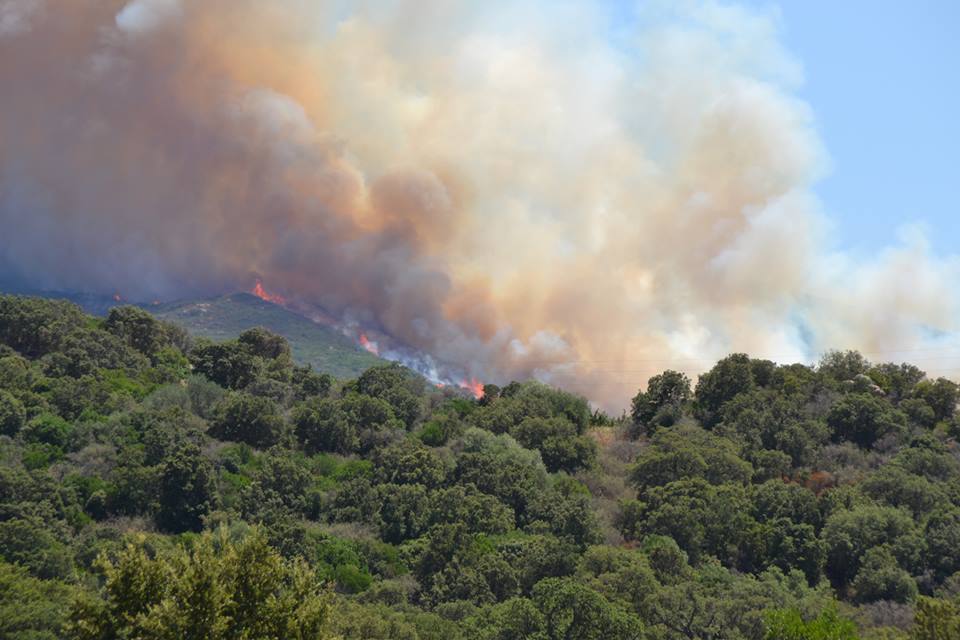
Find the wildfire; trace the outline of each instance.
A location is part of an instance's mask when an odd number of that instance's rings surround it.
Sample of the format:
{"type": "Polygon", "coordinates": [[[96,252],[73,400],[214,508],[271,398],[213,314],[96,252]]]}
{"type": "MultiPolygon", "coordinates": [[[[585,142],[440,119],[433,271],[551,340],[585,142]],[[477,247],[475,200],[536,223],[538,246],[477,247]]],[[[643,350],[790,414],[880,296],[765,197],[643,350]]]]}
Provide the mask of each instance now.
{"type": "Polygon", "coordinates": [[[359,335],[359,341],[362,347],[369,352],[375,355],[379,356],[379,348],[377,343],[369,340],[365,333],[361,332],[359,335]]]}
{"type": "Polygon", "coordinates": [[[288,303],[286,298],[277,294],[272,294],[266,291],[264,287],[261,279],[257,278],[253,287],[250,292],[253,295],[265,301],[280,305],[285,305],[288,303]]]}
{"type": "Polygon", "coordinates": [[[479,400],[484,396],[483,383],[473,378],[469,380],[464,380],[458,383],[459,387],[469,390],[476,399],[479,400]]]}

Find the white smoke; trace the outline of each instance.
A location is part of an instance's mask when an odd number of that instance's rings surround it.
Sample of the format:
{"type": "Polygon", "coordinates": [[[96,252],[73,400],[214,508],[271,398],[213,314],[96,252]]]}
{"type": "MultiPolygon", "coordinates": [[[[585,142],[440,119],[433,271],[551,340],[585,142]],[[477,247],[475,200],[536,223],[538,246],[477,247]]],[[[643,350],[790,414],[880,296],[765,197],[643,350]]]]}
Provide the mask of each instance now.
{"type": "Polygon", "coordinates": [[[612,4],[592,2],[382,0],[345,3],[296,0],[98,0],[58,3],[0,2],[0,84],[5,90],[0,118],[0,226],[0,269],[35,286],[123,292],[149,299],[246,289],[260,275],[267,287],[394,339],[416,353],[461,366],[466,376],[497,382],[532,375],[585,393],[605,406],[620,407],[651,374],[668,367],[695,373],[732,350],[783,360],[808,360],[826,348],[863,348],[879,360],[892,351],[940,373],[960,364],[958,261],[934,256],[916,233],[874,256],[856,257],[831,246],[829,212],[823,212],[811,188],[830,166],[809,107],[795,96],[803,68],[780,46],[778,16],[715,1],[643,2],[628,30],[612,17],[612,4]]]}
{"type": "Polygon", "coordinates": [[[125,33],[134,34],[147,32],[168,21],[173,20],[180,16],[181,10],[180,0],[132,0],[116,14],[116,26],[125,33]]]}

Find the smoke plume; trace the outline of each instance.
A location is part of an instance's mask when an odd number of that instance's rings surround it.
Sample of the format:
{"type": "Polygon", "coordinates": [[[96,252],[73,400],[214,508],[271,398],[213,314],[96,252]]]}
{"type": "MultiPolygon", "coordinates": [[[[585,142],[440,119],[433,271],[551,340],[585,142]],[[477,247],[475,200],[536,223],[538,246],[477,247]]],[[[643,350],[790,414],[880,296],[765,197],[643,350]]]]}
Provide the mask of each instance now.
{"type": "Polygon", "coordinates": [[[695,372],[734,349],[783,361],[807,360],[828,347],[851,347],[916,362],[939,374],[960,360],[957,260],[934,257],[917,232],[906,233],[901,244],[864,260],[836,250],[811,186],[828,165],[807,106],[793,96],[803,72],[779,45],[776,18],[716,2],[644,3],[630,29],[620,28],[611,8],[595,2],[388,0],[0,0],[0,274],[35,287],[109,292],[150,301],[249,289],[258,278],[271,292],[310,304],[463,369],[467,377],[499,382],[531,375],[584,393],[606,407],[621,407],[650,374],[669,367],[695,372]]]}

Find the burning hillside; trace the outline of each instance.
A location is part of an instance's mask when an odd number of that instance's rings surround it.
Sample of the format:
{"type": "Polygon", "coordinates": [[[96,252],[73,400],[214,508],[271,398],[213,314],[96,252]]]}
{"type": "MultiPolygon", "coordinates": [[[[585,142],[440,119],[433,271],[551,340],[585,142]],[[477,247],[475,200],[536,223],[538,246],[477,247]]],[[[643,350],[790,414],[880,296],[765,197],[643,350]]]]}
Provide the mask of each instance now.
{"type": "Polygon", "coordinates": [[[462,373],[456,373],[461,368],[449,363],[439,363],[427,354],[420,353],[379,331],[375,340],[368,337],[368,331],[361,329],[354,323],[336,323],[331,321],[328,314],[312,305],[296,301],[267,290],[262,280],[258,277],[250,290],[251,294],[262,300],[282,307],[320,324],[334,326],[342,334],[352,340],[367,352],[390,361],[399,362],[420,374],[438,387],[454,386],[465,390],[478,399],[483,397],[483,384],[474,377],[467,377],[462,373]],[[382,350],[380,344],[386,345],[382,350]]]}

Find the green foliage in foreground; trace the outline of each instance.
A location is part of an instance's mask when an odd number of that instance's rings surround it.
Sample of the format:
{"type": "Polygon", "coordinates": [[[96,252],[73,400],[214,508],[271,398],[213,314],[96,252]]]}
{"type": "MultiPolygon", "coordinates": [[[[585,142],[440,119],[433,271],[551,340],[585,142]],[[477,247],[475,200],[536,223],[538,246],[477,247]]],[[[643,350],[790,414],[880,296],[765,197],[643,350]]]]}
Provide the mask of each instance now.
{"type": "Polygon", "coordinates": [[[296,364],[288,341],[263,328],[245,328],[227,341],[191,340],[183,330],[132,307],[119,307],[98,321],[66,303],[0,295],[0,637],[27,640],[62,638],[323,638],[403,640],[572,640],[940,640],[960,637],[960,461],[957,384],[905,364],[872,364],[855,352],[828,354],[818,366],[782,365],[732,354],[694,382],[678,371],[658,373],[634,398],[629,415],[617,420],[592,410],[583,398],[533,382],[488,385],[480,402],[452,389],[437,389],[401,366],[383,364],[344,381],[296,364]]]}
{"type": "Polygon", "coordinates": [[[95,564],[105,577],[102,598],[77,600],[72,607],[63,635],[78,640],[98,640],[108,638],[136,638],[164,640],[259,638],[329,639],[330,598],[315,573],[302,559],[286,560],[271,548],[262,534],[254,533],[238,543],[232,543],[222,528],[217,534],[207,533],[192,542],[189,549],[177,548],[173,552],[150,557],[141,538],[129,543],[112,562],[106,554],[99,556],[95,564]]]}

